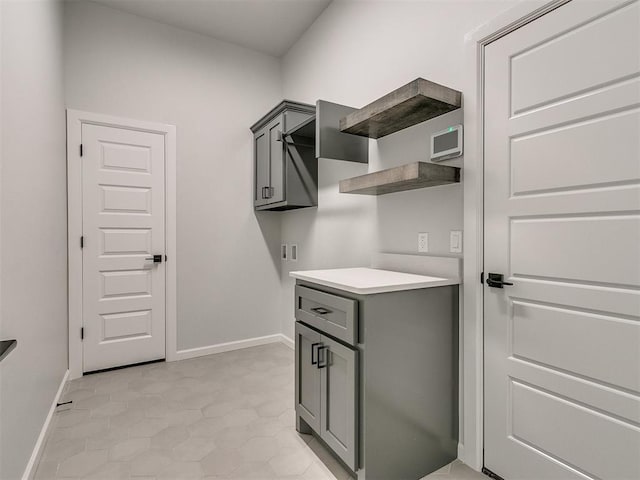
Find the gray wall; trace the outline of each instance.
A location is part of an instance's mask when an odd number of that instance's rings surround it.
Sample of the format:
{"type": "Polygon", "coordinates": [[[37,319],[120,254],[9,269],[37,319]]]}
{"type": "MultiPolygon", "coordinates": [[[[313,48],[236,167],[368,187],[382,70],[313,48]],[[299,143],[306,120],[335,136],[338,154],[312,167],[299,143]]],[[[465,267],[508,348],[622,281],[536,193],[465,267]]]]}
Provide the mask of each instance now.
{"type": "MultiPolygon", "coordinates": [[[[364,2],[334,1],[283,59],[284,97],[302,101],[314,101],[317,97],[359,108],[419,76],[461,90],[466,85],[464,40],[466,34],[512,6],[514,1],[368,1],[364,2]]],[[[318,208],[283,215],[282,232],[283,242],[298,243],[300,261],[282,264],[282,332],[291,338],[293,334],[293,280],[287,276],[290,270],[369,265],[372,252],[417,253],[417,232],[429,232],[430,254],[460,256],[449,252],[449,230],[463,230],[463,185],[438,187],[367,198],[338,194],[338,180],[354,175],[357,168],[345,162],[319,161],[320,196],[318,208]]],[[[370,165],[360,168],[362,173],[428,159],[430,134],[452,124],[462,123],[462,112],[458,111],[370,143],[370,165]]],[[[461,408],[466,404],[460,424],[461,455],[465,461],[464,442],[474,447],[475,397],[472,391],[466,399],[461,377],[461,408]]],[[[462,165],[463,159],[446,162],[451,165],[462,165]]],[[[475,464],[474,451],[468,460],[475,464]]]]}
{"type": "MultiPolygon", "coordinates": [[[[357,2],[333,2],[283,59],[284,97],[310,102],[320,98],[359,108],[418,76],[462,90],[464,82],[464,35],[510,6],[509,1],[452,1],[397,2],[385,1],[357,2]]],[[[319,160],[320,195],[318,208],[283,214],[282,242],[299,243],[299,262],[283,264],[282,275],[284,311],[282,331],[291,338],[293,334],[293,281],[287,276],[290,270],[369,265],[371,254],[376,251],[417,254],[417,232],[428,232],[430,254],[460,256],[449,252],[449,231],[463,228],[463,206],[462,185],[444,186],[373,197],[338,194],[338,181],[343,178],[417,161],[428,161],[430,134],[453,124],[462,123],[462,111],[456,111],[370,143],[370,162],[368,166],[355,166],[345,162],[319,160]]],[[[457,159],[443,163],[460,167],[463,160],[457,159]]]]}
{"type": "Polygon", "coordinates": [[[65,7],[66,99],[68,108],[177,125],[178,350],[279,333],[280,296],[278,251],[280,238],[280,216],[271,214],[254,215],[252,204],[252,138],[248,127],[282,99],[279,61],[275,58],[210,38],[171,27],[89,2],[68,2],[65,7]]]}
{"type": "Polygon", "coordinates": [[[65,116],[63,96],[62,41],[62,4],[52,1],[1,1],[0,5],[1,17],[1,107],[0,260],[0,338],[18,338],[18,347],[0,365],[0,479],[14,479],[22,476],[42,427],[67,368],[67,300],[65,116]]]}

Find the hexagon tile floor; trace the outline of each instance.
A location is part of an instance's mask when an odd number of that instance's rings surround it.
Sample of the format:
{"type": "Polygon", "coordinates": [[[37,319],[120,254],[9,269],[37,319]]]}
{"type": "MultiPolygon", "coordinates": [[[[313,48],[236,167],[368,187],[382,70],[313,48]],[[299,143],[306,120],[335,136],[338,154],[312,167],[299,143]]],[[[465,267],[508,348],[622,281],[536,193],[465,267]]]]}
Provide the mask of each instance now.
{"type": "MultiPolygon", "coordinates": [[[[75,478],[108,479],[289,479],[348,480],[350,476],[314,437],[297,433],[294,426],[293,393],[293,351],[282,344],[273,344],[176,362],[152,364],[86,376],[68,383],[62,401],[73,400],[73,409],[56,413],[35,477],[39,479],[75,478]]],[[[440,480],[486,478],[457,461],[428,476],[440,480]]]]}

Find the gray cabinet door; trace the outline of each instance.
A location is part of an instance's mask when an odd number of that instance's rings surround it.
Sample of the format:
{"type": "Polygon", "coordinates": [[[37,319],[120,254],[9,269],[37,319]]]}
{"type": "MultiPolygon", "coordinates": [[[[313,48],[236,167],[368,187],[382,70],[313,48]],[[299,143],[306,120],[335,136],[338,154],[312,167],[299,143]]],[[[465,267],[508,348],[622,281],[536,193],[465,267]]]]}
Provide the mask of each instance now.
{"type": "Polygon", "coordinates": [[[321,402],[320,385],[320,370],[317,365],[318,355],[317,351],[321,344],[321,334],[297,322],[295,326],[295,405],[296,413],[313,429],[318,433],[320,426],[320,406],[321,402]]]}
{"type": "Polygon", "coordinates": [[[269,138],[267,134],[267,129],[263,128],[254,134],[254,168],[255,174],[254,197],[254,205],[259,206],[264,205],[267,201],[265,197],[266,192],[265,187],[268,187],[270,182],[269,147],[269,138]]]}
{"type": "Polygon", "coordinates": [[[325,336],[321,336],[322,346],[319,353],[319,357],[321,376],[321,385],[320,390],[321,400],[320,404],[321,412],[320,436],[335,453],[353,470],[357,470],[357,436],[356,407],[358,386],[356,381],[357,363],[357,351],[347,347],[325,336]]]}
{"type": "Polygon", "coordinates": [[[281,139],[281,135],[284,130],[284,115],[280,115],[272,121],[266,127],[269,138],[269,155],[270,175],[267,194],[268,198],[265,204],[276,203],[285,200],[285,146],[281,139]]]}
{"type": "Polygon", "coordinates": [[[261,129],[254,134],[255,189],[254,202],[255,207],[278,202],[285,200],[284,183],[284,163],[285,159],[284,144],[279,137],[284,127],[283,123],[284,115],[279,115],[261,129]]]}

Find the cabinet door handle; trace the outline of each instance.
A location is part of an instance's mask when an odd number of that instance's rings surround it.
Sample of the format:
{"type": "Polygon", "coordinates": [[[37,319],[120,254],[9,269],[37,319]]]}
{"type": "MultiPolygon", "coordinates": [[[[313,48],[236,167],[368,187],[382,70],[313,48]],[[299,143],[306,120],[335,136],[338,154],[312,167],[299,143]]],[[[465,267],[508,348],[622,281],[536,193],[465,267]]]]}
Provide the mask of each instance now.
{"type": "Polygon", "coordinates": [[[314,352],[318,352],[317,351],[315,347],[322,344],[320,342],[314,343],[311,346],[311,361],[312,365],[316,365],[318,362],[318,360],[314,354],[314,352]]]}
{"type": "Polygon", "coordinates": [[[321,369],[327,367],[328,363],[329,347],[323,345],[318,348],[318,357],[317,368],[321,369]],[[322,351],[322,355],[320,355],[321,353],[322,351]]]}
{"type": "Polygon", "coordinates": [[[267,187],[262,187],[262,199],[268,199],[273,197],[274,195],[274,187],[270,187],[266,186],[267,187]]]}
{"type": "Polygon", "coordinates": [[[315,307],[310,310],[321,315],[325,315],[331,313],[332,313],[332,311],[323,307],[315,307]]]}

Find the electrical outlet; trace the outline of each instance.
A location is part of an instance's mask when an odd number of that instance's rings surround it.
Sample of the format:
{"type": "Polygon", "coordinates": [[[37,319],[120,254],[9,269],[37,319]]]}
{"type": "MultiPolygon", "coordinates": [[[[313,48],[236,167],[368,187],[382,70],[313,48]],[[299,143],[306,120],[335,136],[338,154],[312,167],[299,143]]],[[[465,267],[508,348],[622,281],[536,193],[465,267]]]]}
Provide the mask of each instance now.
{"type": "Polygon", "coordinates": [[[424,253],[429,251],[428,244],[428,233],[424,232],[420,232],[419,234],[418,232],[418,252],[424,253]]]}
{"type": "Polygon", "coordinates": [[[282,261],[286,261],[287,259],[287,244],[281,244],[281,259],[282,261]]]}
{"type": "Polygon", "coordinates": [[[450,231],[450,253],[462,253],[462,231],[450,231]]]}
{"type": "Polygon", "coordinates": [[[289,260],[293,262],[297,261],[298,259],[298,245],[296,244],[291,244],[290,247],[290,251],[289,260]]]}

